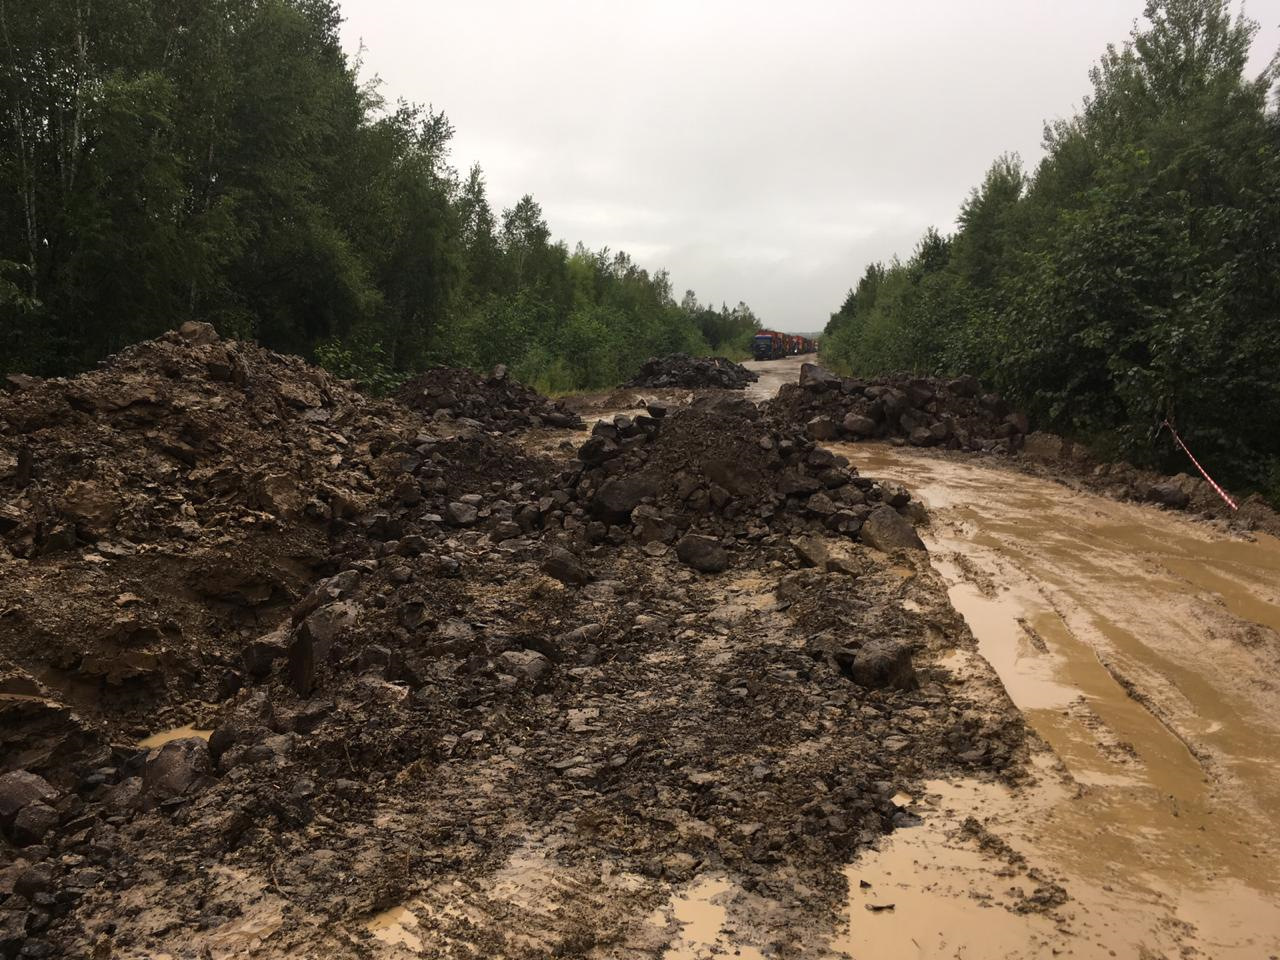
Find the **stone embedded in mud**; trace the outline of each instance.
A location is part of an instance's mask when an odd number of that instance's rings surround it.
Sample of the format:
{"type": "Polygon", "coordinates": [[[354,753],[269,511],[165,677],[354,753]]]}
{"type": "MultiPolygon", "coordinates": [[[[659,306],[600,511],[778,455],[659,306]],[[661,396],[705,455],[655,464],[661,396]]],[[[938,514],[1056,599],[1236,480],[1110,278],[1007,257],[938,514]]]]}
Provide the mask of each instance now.
{"type": "Polygon", "coordinates": [[[882,504],[873,509],[861,527],[860,538],[870,546],[887,553],[897,550],[926,550],[925,545],[910,523],[888,504],[882,504]]]}
{"type": "Polygon", "coordinates": [[[911,494],[900,484],[882,481],[878,484],[883,502],[896,509],[903,507],[911,500],[911,494]]]}
{"type": "Polygon", "coordinates": [[[297,694],[304,697],[309,696],[314,686],[316,655],[314,641],[309,633],[299,630],[295,634],[288,651],[288,673],[290,684],[297,694]]]}
{"type": "Polygon", "coordinates": [[[1189,493],[1175,480],[1171,480],[1152,485],[1147,492],[1146,499],[1173,509],[1184,509],[1190,501],[1189,493]]]}
{"type": "Polygon", "coordinates": [[[41,843],[49,832],[56,827],[60,819],[58,813],[51,807],[45,803],[37,801],[29,804],[22,809],[15,818],[12,829],[12,838],[15,845],[21,847],[41,843]]]}
{"type": "Polygon", "coordinates": [[[582,444],[578,451],[578,458],[584,463],[592,466],[600,464],[621,454],[621,448],[615,440],[606,436],[598,435],[590,438],[582,444]]]}
{"type": "Polygon", "coordinates": [[[722,545],[714,538],[695,534],[687,534],[676,544],[677,557],[684,563],[701,572],[708,573],[716,573],[724,571],[728,566],[728,555],[722,545]]]}
{"type": "Polygon", "coordinates": [[[444,518],[451,526],[470,526],[478,520],[478,511],[476,507],[470,504],[455,501],[447,504],[444,510],[444,518]]]}
{"type": "Polygon", "coordinates": [[[596,492],[590,503],[591,512],[602,519],[616,522],[628,520],[632,512],[645,498],[654,496],[657,491],[657,484],[655,480],[643,474],[636,474],[625,477],[612,477],[605,481],[596,492]]]}
{"type": "Polygon", "coordinates": [[[633,511],[632,517],[635,527],[637,539],[643,544],[661,543],[666,544],[674,540],[677,534],[677,529],[662,512],[651,506],[642,504],[633,511]]]}
{"type": "Polygon", "coordinates": [[[147,755],[143,771],[142,784],[144,798],[149,804],[181,796],[204,781],[212,773],[212,764],[207,742],[203,738],[191,737],[170,741],[147,755]]]}
{"type": "Polygon", "coordinates": [[[309,636],[313,645],[313,655],[318,663],[327,662],[335,645],[340,642],[347,632],[353,628],[359,617],[359,610],[354,603],[344,601],[325,605],[316,610],[301,623],[298,629],[309,636]]]}
{"type": "Polygon", "coordinates": [[[867,438],[875,435],[877,428],[877,424],[875,420],[867,416],[854,413],[850,413],[843,420],[841,426],[845,433],[857,438],[867,438]]]}
{"type": "Polygon", "coordinates": [[[914,670],[910,645],[901,642],[887,639],[878,639],[870,642],[856,652],[849,663],[848,669],[852,680],[862,686],[874,689],[886,688],[900,690],[915,690],[919,684],[914,670]]]}
{"type": "Polygon", "coordinates": [[[504,651],[498,658],[498,666],[501,671],[535,685],[545,678],[550,673],[552,666],[550,660],[542,654],[531,650],[504,651]]]}
{"type": "Polygon", "coordinates": [[[15,770],[0,776],[0,820],[7,821],[30,803],[54,800],[58,795],[58,791],[42,777],[24,770],[15,770]]]}
{"type": "Polygon", "coordinates": [[[839,434],[836,422],[830,417],[824,415],[815,417],[808,421],[805,428],[805,435],[812,440],[821,441],[833,439],[839,434]]]}
{"type": "Polygon", "coordinates": [[[214,327],[207,322],[191,321],[186,321],[178,328],[177,333],[179,337],[196,346],[213,344],[219,342],[219,336],[214,327]]]}
{"type": "Polygon", "coordinates": [[[806,361],[800,367],[799,382],[801,386],[814,391],[823,391],[830,387],[839,385],[839,378],[821,366],[806,361]]]}
{"type": "Polygon", "coordinates": [[[552,547],[541,568],[543,572],[566,585],[579,586],[584,585],[590,581],[591,575],[579,558],[569,551],[561,547],[552,547]]]}
{"type": "Polygon", "coordinates": [[[285,658],[288,654],[288,636],[286,627],[281,627],[269,634],[248,643],[242,651],[242,658],[247,672],[252,676],[260,678],[269,675],[276,660],[285,658]]]}
{"type": "Polygon", "coordinates": [[[911,430],[908,436],[909,443],[914,446],[931,446],[937,443],[938,439],[934,434],[930,428],[923,426],[917,426],[911,430]]]}
{"type": "Polygon", "coordinates": [[[109,535],[122,503],[117,492],[94,481],[75,481],[68,486],[62,497],[61,506],[62,513],[75,522],[76,529],[91,541],[109,535]]]}
{"type": "Polygon", "coordinates": [[[47,862],[32,864],[20,871],[13,881],[13,892],[18,896],[31,900],[42,894],[50,893],[54,890],[57,880],[54,863],[47,862]]]}
{"type": "Polygon", "coordinates": [[[824,568],[829,561],[829,552],[822,540],[816,537],[801,537],[791,541],[791,546],[797,557],[804,566],[811,567],[824,568]]]}
{"type": "Polygon", "coordinates": [[[749,464],[738,461],[732,461],[721,459],[711,459],[702,464],[703,472],[709,481],[718,485],[734,496],[749,496],[757,489],[762,479],[759,471],[749,464]]]}

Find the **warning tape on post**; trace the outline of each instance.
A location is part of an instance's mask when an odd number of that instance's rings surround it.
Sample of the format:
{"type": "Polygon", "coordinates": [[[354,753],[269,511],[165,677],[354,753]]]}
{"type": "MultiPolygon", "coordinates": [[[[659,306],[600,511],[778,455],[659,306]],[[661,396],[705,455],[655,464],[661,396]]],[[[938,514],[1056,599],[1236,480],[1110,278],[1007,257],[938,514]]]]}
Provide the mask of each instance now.
{"type": "Polygon", "coordinates": [[[1174,439],[1205,479],[1225,502],[1234,511],[1239,509],[1238,505],[1229,495],[1206,471],[1183,441],[1171,423],[1166,419],[1163,423],[1169,430],[1174,439]]]}

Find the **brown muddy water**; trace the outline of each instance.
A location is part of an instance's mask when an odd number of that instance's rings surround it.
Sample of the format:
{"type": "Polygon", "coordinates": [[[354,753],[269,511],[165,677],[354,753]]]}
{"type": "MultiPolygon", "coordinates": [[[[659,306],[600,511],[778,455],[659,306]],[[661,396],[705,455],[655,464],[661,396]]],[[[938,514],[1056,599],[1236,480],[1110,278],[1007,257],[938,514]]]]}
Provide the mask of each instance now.
{"type": "MultiPolygon", "coordinates": [[[[924,533],[935,566],[947,579],[953,604],[971,626],[984,657],[1047,746],[1036,758],[1037,786],[1016,792],[975,782],[934,783],[913,807],[925,825],[896,832],[882,850],[850,866],[849,937],[831,948],[857,958],[1010,957],[1266,958],[1280,956],[1280,871],[1275,867],[1280,828],[1280,637],[1280,541],[1263,536],[1249,542],[1154,508],[1117,503],[979,462],[948,460],[890,447],[845,445],[836,448],[865,474],[900,481],[931,508],[933,523],[924,533]],[[1037,910],[1024,875],[1011,888],[1011,860],[1020,856],[1043,883],[1042,900],[1061,884],[1070,900],[1049,910],[1037,910]],[[971,817],[999,841],[974,844],[971,817]]],[[[969,654],[957,652],[945,666],[963,675],[969,654]]]]}
{"type": "Polygon", "coordinates": [[[198,728],[193,725],[184,725],[158,732],[138,741],[138,747],[145,749],[155,749],[175,740],[196,737],[207,741],[212,733],[212,729],[204,729],[198,728]]]}

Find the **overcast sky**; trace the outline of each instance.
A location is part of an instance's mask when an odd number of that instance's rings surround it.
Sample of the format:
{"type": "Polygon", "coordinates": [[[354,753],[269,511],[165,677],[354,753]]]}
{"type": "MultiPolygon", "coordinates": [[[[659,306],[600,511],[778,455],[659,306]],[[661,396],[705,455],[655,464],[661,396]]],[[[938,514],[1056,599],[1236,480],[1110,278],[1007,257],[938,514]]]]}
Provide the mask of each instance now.
{"type": "MultiPolygon", "coordinates": [[[[1070,114],[1089,89],[1087,71],[1109,42],[1124,41],[1143,0],[773,0],[645,0],[476,0],[441,2],[344,0],[344,43],[352,55],[364,44],[364,75],[381,77],[384,96],[436,105],[457,127],[452,164],[463,172],[477,161],[484,169],[495,211],[532,192],[558,239],[627,251],[644,267],[670,269],[677,297],[691,287],[705,303],[746,301],[768,324],[790,331],[818,330],[870,260],[908,254],[928,224],[950,230],[963,198],[1001,151],[1016,151],[1032,166],[1039,158],[1044,121],[1070,114]]],[[[1264,25],[1253,56],[1258,70],[1280,45],[1280,0],[1253,1],[1247,11],[1264,25]]]]}

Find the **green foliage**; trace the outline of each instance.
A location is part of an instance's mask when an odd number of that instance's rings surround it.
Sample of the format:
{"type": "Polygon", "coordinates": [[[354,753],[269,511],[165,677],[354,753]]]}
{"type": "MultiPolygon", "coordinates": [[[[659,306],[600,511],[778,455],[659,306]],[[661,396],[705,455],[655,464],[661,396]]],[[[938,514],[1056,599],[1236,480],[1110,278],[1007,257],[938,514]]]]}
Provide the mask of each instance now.
{"type": "Polygon", "coordinates": [[[1234,484],[1278,493],[1274,471],[1280,452],[1280,263],[1280,120],[1269,94],[1277,75],[1275,62],[1257,79],[1244,76],[1255,24],[1231,18],[1224,0],[1152,0],[1128,44],[1110,48],[1091,73],[1094,91],[1078,114],[1046,130],[1046,157],[1029,177],[1015,157],[1000,157],[962,206],[956,234],[943,242],[931,230],[909,261],[872,265],[827,326],[823,352],[846,369],[867,373],[907,370],[941,373],[973,372],[995,383],[1048,427],[1093,439],[1132,458],[1171,469],[1185,469],[1182,454],[1165,439],[1151,447],[1152,426],[1165,416],[1175,419],[1188,442],[1234,484]]]}
{"type": "Polygon", "coordinates": [[[665,272],[650,274],[621,253],[574,251],[555,241],[537,202],[530,195],[495,215],[478,165],[462,178],[448,165],[453,126],[437,109],[382,102],[375,86],[363,85],[339,44],[340,11],[334,0],[220,0],[216,3],[175,3],[164,0],[0,2],[0,221],[10,227],[0,235],[0,367],[49,374],[74,373],[124,345],[193,319],[211,321],[224,335],[256,338],[268,346],[313,357],[340,374],[382,392],[425,364],[512,365],[518,375],[558,391],[610,385],[628,377],[650,353],[741,349],[756,321],[744,304],[732,311],[676,305],[665,272]]]}
{"type": "Polygon", "coordinates": [[[367,391],[376,395],[388,394],[403,384],[408,378],[408,374],[394,369],[381,343],[357,336],[346,341],[326,340],[316,345],[315,356],[318,363],[340,378],[354,381],[367,391]]]}

